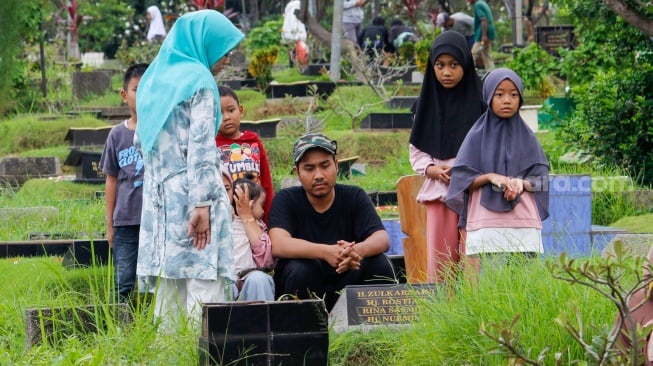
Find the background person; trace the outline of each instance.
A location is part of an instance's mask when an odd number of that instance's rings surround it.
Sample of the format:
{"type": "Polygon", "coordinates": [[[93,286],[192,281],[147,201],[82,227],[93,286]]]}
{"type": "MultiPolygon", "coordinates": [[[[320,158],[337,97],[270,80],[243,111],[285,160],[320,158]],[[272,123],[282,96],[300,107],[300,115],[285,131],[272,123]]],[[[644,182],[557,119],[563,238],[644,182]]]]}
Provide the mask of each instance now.
{"type": "Polygon", "coordinates": [[[215,137],[221,122],[220,98],[212,71],[219,72],[228,61],[228,54],[245,36],[224,16],[215,10],[200,10],[183,15],[178,19],[163,43],[158,54],[142,78],[137,95],[137,110],[140,117],[136,133],[137,142],[141,149],[145,165],[143,203],[137,273],[157,280],[154,315],[163,320],[164,326],[186,314],[193,320],[199,320],[201,303],[224,301],[230,284],[235,280],[234,271],[231,230],[231,206],[219,172],[220,166],[219,153],[215,145],[215,137]]]}
{"type": "Polygon", "coordinates": [[[475,42],[472,48],[472,54],[477,66],[482,65],[486,71],[490,71],[494,69],[494,64],[491,53],[493,43],[495,39],[495,29],[492,12],[488,4],[482,0],[468,0],[469,3],[473,5],[474,13],[474,30],[475,42]]]}
{"type": "Polygon", "coordinates": [[[442,31],[451,30],[461,33],[467,40],[470,50],[472,49],[474,42],[474,18],[462,12],[457,12],[451,15],[445,11],[439,13],[436,19],[436,27],[442,28],[442,31]]]}
{"type": "Polygon", "coordinates": [[[366,0],[343,0],[344,3],[343,8],[343,31],[346,38],[357,44],[358,36],[362,29],[362,25],[364,18],[364,11],[362,7],[366,4],[366,0]]]}
{"type": "Polygon", "coordinates": [[[146,38],[150,42],[162,42],[167,34],[164,24],[162,14],[157,6],[151,5],[153,6],[148,7],[146,16],[149,22],[149,26],[146,38]]]}
{"type": "Polygon", "coordinates": [[[395,283],[395,275],[389,260],[384,253],[389,247],[389,237],[368,195],[359,187],[336,184],[337,168],[336,143],[322,134],[307,134],[297,140],[293,146],[294,171],[302,185],[279,190],[273,201],[270,216],[270,233],[273,255],[280,258],[274,273],[277,297],[286,294],[295,295],[302,299],[323,298],[328,312],[332,309],[338,297],[338,292],[348,285],[395,283]]]}

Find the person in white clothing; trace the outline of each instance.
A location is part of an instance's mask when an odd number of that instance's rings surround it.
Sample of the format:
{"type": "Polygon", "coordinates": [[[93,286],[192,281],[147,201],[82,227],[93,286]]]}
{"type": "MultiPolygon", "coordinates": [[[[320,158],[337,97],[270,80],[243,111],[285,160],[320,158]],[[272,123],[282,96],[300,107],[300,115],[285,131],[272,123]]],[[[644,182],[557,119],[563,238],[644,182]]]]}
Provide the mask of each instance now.
{"type": "Polygon", "coordinates": [[[158,7],[153,5],[147,8],[147,18],[150,23],[146,37],[148,42],[160,42],[164,39],[167,34],[164,24],[162,15],[158,7]]]}

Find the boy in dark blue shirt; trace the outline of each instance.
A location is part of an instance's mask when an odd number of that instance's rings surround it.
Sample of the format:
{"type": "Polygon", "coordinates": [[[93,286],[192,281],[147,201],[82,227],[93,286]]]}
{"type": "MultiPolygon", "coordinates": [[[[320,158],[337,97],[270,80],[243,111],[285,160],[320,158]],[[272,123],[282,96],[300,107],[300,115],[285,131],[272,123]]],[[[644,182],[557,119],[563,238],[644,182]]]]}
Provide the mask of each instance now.
{"type": "Polygon", "coordinates": [[[113,254],[115,290],[116,300],[123,302],[127,300],[135,285],[142,201],[143,169],[143,159],[135,147],[133,141],[137,123],[136,106],[136,93],[141,77],[147,68],[148,64],[134,64],[126,70],[123,81],[123,88],[120,92],[123,101],[130,109],[130,118],[113,127],[108,136],[100,162],[100,166],[106,177],[105,197],[106,205],[107,238],[113,254]]]}

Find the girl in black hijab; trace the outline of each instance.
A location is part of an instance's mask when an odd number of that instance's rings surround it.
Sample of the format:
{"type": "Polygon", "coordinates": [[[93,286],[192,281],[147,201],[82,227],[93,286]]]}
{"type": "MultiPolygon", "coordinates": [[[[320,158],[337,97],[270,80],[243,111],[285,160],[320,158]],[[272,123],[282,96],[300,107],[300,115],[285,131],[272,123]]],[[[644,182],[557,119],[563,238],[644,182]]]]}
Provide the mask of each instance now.
{"type": "Polygon", "coordinates": [[[450,179],[450,170],[461,144],[470,128],[483,112],[485,108],[481,94],[482,83],[475,71],[472,56],[465,37],[454,31],[447,31],[438,36],[432,44],[419,98],[415,108],[415,116],[410,138],[410,158],[411,164],[416,173],[425,176],[426,180],[417,196],[417,201],[426,206],[427,282],[442,282],[453,274],[464,250],[461,246],[457,214],[446,207],[444,203],[450,179]]]}
{"type": "Polygon", "coordinates": [[[501,68],[493,71],[486,77],[483,92],[483,96],[489,107],[468,133],[460,149],[451,173],[451,181],[446,201],[447,205],[460,215],[460,226],[466,230],[466,254],[473,267],[480,271],[480,255],[492,257],[502,263],[514,253],[525,253],[529,258],[543,252],[541,232],[542,221],[548,217],[548,185],[549,163],[535,135],[520,116],[519,109],[523,103],[523,84],[521,78],[511,69],[501,68]]]}

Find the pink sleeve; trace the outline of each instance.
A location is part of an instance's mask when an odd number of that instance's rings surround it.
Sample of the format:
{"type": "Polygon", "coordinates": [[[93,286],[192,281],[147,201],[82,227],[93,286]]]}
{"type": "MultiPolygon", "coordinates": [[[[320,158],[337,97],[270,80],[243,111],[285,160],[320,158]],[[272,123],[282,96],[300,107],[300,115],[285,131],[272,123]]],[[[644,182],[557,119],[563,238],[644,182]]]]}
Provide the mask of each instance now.
{"type": "Polygon", "coordinates": [[[263,229],[263,233],[259,237],[259,241],[250,244],[254,261],[259,268],[272,268],[276,264],[276,260],[272,256],[271,244],[271,240],[268,233],[267,227],[263,221],[259,220],[258,222],[259,226],[263,229]]]}
{"type": "Polygon", "coordinates": [[[424,176],[427,167],[431,165],[439,165],[439,160],[434,158],[427,153],[420,150],[416,147],[411,144],[409,146],[410,162],[413,169],[417,174],[424,176]]]}

